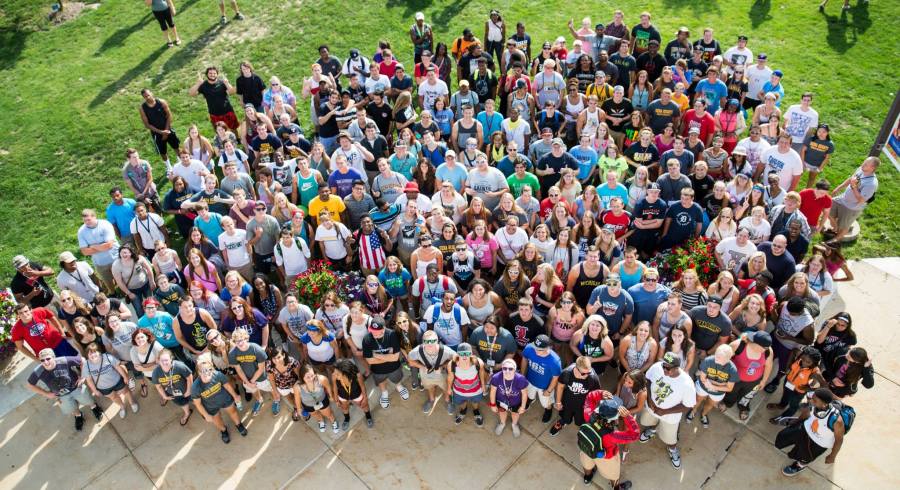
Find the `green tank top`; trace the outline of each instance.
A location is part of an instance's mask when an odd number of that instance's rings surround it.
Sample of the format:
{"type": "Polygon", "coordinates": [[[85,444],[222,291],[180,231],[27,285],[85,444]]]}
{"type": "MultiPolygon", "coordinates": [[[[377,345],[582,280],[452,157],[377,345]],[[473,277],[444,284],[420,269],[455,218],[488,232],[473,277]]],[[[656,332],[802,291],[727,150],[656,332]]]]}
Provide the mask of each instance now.
{"type": "Polygon", "coordinates": [[[310,173],[309,177],[305,178],[297,172],[299,198],[300,204],[306,207],[310,201],[318,195],[319,184],[316,180],[314,173],[310,173]]]}

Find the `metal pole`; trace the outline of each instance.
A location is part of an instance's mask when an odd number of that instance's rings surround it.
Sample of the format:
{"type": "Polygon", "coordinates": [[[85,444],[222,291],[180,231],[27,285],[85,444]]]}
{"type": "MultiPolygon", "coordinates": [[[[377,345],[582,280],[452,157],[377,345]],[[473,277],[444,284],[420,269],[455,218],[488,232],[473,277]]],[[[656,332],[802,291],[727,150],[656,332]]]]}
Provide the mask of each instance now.
{"type": "Polygon", "coordinates": [[[887,141],[894,124],[900,114],[900,90],[897,90],[892,104],[877,136],[869,152],[868,156],[879,156],[881,153],[883,148],[887,141]]]}

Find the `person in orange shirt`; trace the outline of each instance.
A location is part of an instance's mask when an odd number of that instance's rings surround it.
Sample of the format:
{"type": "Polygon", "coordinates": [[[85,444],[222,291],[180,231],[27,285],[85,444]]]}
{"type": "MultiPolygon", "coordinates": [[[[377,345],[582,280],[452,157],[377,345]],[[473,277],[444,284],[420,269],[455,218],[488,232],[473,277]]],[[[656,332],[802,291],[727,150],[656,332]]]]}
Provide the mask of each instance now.
{"type": "Polygon", "coordinates": [[[781,414],[770,419],[770,423],[777,425],[793,416],[797,411],[807,392],[818,387],[827,386],[819,367],[821,360],[821,354],[815,347],[805,346],[791,364],[785,380],[782,396],[779,403],[768,403],[766,408],[772,410],[784,410],[781,414]]]}
{"type": "Polygon", "coordinates": [[[461,37],[454,40],[450,48],[451,52],[457,63],[463,55],[468,52],[469,46],[476,43],[481,44],[481,41],[476,37],[475,37],[470,28],[465,28],[461,37]]]}

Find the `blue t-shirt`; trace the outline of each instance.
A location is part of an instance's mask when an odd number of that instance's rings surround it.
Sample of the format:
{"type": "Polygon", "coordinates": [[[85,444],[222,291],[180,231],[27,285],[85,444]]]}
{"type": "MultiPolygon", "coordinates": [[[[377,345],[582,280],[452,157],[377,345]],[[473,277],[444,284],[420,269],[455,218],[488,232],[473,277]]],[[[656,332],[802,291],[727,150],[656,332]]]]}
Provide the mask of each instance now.
{"type": "Polygon", "coordinates": [[[583,180],[587,178],[593,168],[597,164],[598,158],[598,153],[592,148],[583,148],[579,145],[570,149],[569,153],[579,161],[578,180],[583,180]]]}
{"type": "Polygon", "coordinates": [[[448,139],[451,133],[454,114],[450,109],[446,108],[439,111],[436,110],[432,112],[434,122],[437,124],[441,132],[442,139],[448,139]]]}
{"type": "Polygon", "coordinates": [[[666,218],[671,218],[671,221],[666,238],[667,243],[672,245],[681,244],[690,238],[696,230],[696,223],[703,223],[703,211],[699,204],[693,202],[690,208],[685,207],[679,201],[670,205],[666,213],[666,218]]]}
{"type": "Polygon", "coordinates": [[[543,357],[538,355],[533,343],[528,345],[524,348],[522,356],[528,361],[528,367],[526,377],[531,384],[539,389],[544,390],[548,388],[553,378],[560,375],[562,371],[561,361],[559,355],[551,349],[548,355],[543,357]]]}
{"type": "Polygon", "coordinates": [[[379,281],[383,284],[388,295],[395,298],[405,296],[408,291],[406,283],[411,280],[411,275],[405,267],[398,273],[392,273],[387,271],[387,269],[383,269],[379,272],[378,277],[379,281]]]}
{"type": "MultiPolygon", "coordinates": [[[[620,197],[624,203],[628,203],[628,190],[622,183],[618,183],[615,189],[610,189],[606,183],[596,188],[598,195],[601,200],[603,209],[609,209],[609,203],[612,197],[620,197]]],[[[604,180],[605,176],[603,176],[604,180]]]]}
{"type": "Polygon", "coordinates": [[[219,237],[224,231],[221,225],[221,220],[222,216],[219,213],[209,212],[210,219],[208,222],[204,221],[199,215],[194,220],[194,226],[198,227],[207,238],[215,244],[217,244],[219,237]]]}
{"type": "Polygon", "coordinates": [[[645,321],[652,322],[655,317],[657,307],[668,299],[670,292],[668,288],[662,285],[658,284],[654,291],[647,291],[640,282],[627,290],[632,299],[634,304],[634,314],[632,318],[632,324],[636,325],[639,321],[645,321]]]}
{"type": "MultiPolygon", "coordinates": [[[[505,156],[496,163],[496,168],[502,172],[507,178],[514,174],[515,170],[513,162],[510,160],[509,156],[505,156]]],[[[526,172],[533,172],[533,165],[529,158],[524,155],[518,155],[525,164],[526,168],[526,172]]]]}
{"type": "Polygon", "coordinates": [[[367,181],[367,179],[362,177],[355,169],[348,167],[347,172],[342,174],[338,171],[332,172],[328,178],[328,186],[336,189],[336,193],[341,199],[351,194],[354,181],[359,180],[367,181]]]}
{"type": "Polygon", "coordinates": [[[132,234],[130,229],[131,223],[135,217],[134,209],[136,204],[135,200],[128,198],[124,198],[122,204],[117,204],[113,202],[108,205],[106,209],[106,214],[107,220],[117,228],[122,238],[128,237],[132,234]]]}
{"type": "Polygon", "coordinates": [[[416,157],[410,150],[405,158],[402,159],[395,154],[391,155],[389,159],[390,165],[392,170],[403,175],[411,182],[413,178],[412,172],[418,162],[416,157]]]}
{"type": "Polygon", "coordinates": [[[708,103],[707,110],[710,114],[715,114],[720,107],[720,102],[722,98],[726,97],[728,93],[728,89],[726,84],[720,80],[716,80],[714,84],[710,83],[708,79],[703,79],[696,85],[695,93],[702,94],[708,103]]]}
{"type": "Polygon", "coordinates": [[[112,226],[107,220],[97,219],[97,226],[91,228],[86,225],[82,225],[79,229],[77,234],[79,246],[83,248],[112,241],[116,244],[108,250],[91,254],[92,262],[97,266],[102,266],[111,265],[118,256],[119,244],[112,226]]]}
{"type": "Polygon", "coordinates": [[[772,92],[778,95],[775,104],[776,107],[780,107],[781,102],[785,95],[784,89],[782,84],[780,83],[774,88],[770,81],[766,81],[763,86],[762,91],[765,94],[769,92],[772,92]]]}
{"type": "Polygon", "coordinates": [[[503,120],[503,117],[495,111],[489,121],[486,111],[481,111],[476,115],[475,119],[482,124],[483,132],[483,140],[488,143],[490,140],[491,133],[499,131],[503,120]]]}
{"type": "Polygon", "coordinates": [[[457,192],[462,193],[463,187],[469,175],[463,165],[456,163],[452,169],[445,163],[443,163],[437,167],[435,175],[439,179],[443,181],[448,181],[452,183],[457,192]]]}
{"type": "Polygon", "coordinates": [[[153,319],[149,318],[145,315],[138,320],[137,325],[140,328],[145,328],[151,331],[162,346],[166,348],[173,348],[178,346],[179,344],[173,330],[173,317],[165,312],[157,312],[153,319]]]}
{"type": "Polygon", "coordinates": [[[597,312],[606,319],[610,335],[617,333],[621,329],[625,315],[633,315],[635,308],[634,301],[629,293],[625,290],[621,290],[619,296],[613,297],[608,291],[608,286],[603,285],[595,287],[589,299],[588,304],[593,304],[599,301],[601,305],[597,312]]]}

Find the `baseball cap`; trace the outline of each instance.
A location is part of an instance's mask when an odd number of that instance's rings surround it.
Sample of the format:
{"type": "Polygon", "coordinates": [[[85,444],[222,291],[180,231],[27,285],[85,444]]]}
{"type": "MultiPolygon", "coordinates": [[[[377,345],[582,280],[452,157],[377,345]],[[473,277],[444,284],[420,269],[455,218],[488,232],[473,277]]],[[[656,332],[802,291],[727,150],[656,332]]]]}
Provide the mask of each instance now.
{"type": "Polygon", "coordinates": [[[723,303],[723,298],[717,295],[713,295],[708,298],[707,302],[709,303],[713,303],[717,304],[721,306],[723,303]]]}
{"type": "Polygon", "coordinates": [[[780,78],[784,77],[783,76],[783,72],[780,70],[775,70],[773,73],[774,76],[778,76],[780,78]]]}
{"type": "Polygon", "coordinates": [[[288,133],[290,135],[297,135],[301,134],[301,131],[299,127],[295,125],[294,125],[289,128],[288,133]]]}
{"type": "Polygon", "coordinates": [[[737,38],[739,41],[742,40],[746,41],[748,40],[748,36],[741,34],[742,35],[738,35],[737,38]]]}
{"type": "Polygon", "coordinates": [[[607,276],[606,280],[606,284],[614,283],[619,284],[621,283],[621,279],[620,275],[615,273],[612,273],[607,276]]]}
{"type": "Polygon", "coordinates": [[[689,134],[694,133],[694,134],[698,134],[700,133],[700,129],[697,127],[691,127],[689,130],[689,134]]]}
{"type": "Polygon", "coordinates": [[[603,232],[604,231],[608,231],[614,233],[615,233],[616,229],[617,228],[613,225],[609,224],[603,224],[605,225],[601,228],[603,232]]]}
{"type": "Polygon", "coordinates": [[[426,57],[424,56],[430,57],[432,56],[432,52],[429,50],[424,50],[421,54],[421,56],[426,57]]]}
{"type": "Polygon", "coordinates": [[[621,398],[614,396],[609,399],[605,399],[600,402],[595,410],[600,417],[607,420],[615,420],[619,415],[619,409],[623,404],[621,398]]]}
{"type": "Polygon", "coordinates": [[[400,63],[397,63],[395,66],[395,70],[405,70],[404,66],[400,63]]]}
{"type": "Polygon", "coordinates": [[[732,151],[732,155],[736,154],[740,155],[747,156],[747,150],[745,147],[741,146],[736,146],[732,151]]]}
{"type": "Polygon", "coordinates": [[[472,356],[472,348],[470,344],[464,342],[457,345],[457,354],[464,357],[472,356]]]}
{"type": "Polygon", "coordinates": [[[385,329],[384,325],[375,322],[371,322],[368,328],[369,331],[379,331],[385,329]]]}
{"type": "Polygon", "coordinates": [[[543,127],[541,130],[541,134],[543,134],[547,133],[552,134],[552,132],[551,128],[547,127],[543,127]]]}
{"type": "Polygon", "coordinates": [[[546,334],[542,334],[535,337],[534,344],[535,348],[540,349],[549,349],[551,345],[550,339],[546,334]]]}
{"type": "Polygon", "coordinates": [[[605,71],[600,70],[595,73],[595,77],[606,77],[606,75],[605,71]]]}
{"type": "Polygon", "coordinates": [[[668,368],[675,367],[680,367],[681,363],[681,356],[677,353],[669,351],[665,353],[662,359],[663,366],[668,368]]]}
{"type": "Polygon", "coordinates": [[[518,89],[521,88],[525,88],[527,85],[525,81],[520,79],[521,80],[517,80],[516,84],[516,88],[518,89]]]}
{"type": "Polygon", "coordinates": [[[554,146],[558,145],[561,146],[564,144],[562,139],[557,137],[552,140],[551,144],[554,146]]]}
{"type": "Polygon", "coordinates": [[[418,20],[424,20],[424,13],[422,12],[416,12],[415,15],[415,19],[418,20]]]}
{"type": "Polygon", "coordinates": [[[462,80],[459,82],[459,86],[469,86],[469,84],[468,80],[462,80]]]}
{"type": "Polygon", "coordinates": [[[558,36],[555,41],[557,43],[561,43],[566,41],[565,37],[563,36],[558,36]]]}
{"type": "Polygon", "coordinates": [[[404,190],[404,194],[406,192],[419,192],[419,189],[418,184],[414,181],[410,181],[405,184],[404,190]]]}
{"type": "Polygon", "coordinates": [[[551,43],[549,42],[544,42],[542,46],[542,48],[548,48],[548,49],[552,47],[551,43]]]}
{"type": "Polygon", "coordinates": [[[747,339],[751,342],[766,348],[772,346],[772,340],[771,336],[768,332],[762,331],[756,331],[748,334],[747,339]]]}
{"type": "Polygon", "coordinates": [[[65,251],[59,254],[59,262],[66,263],[75,262],[76,258],[73,253],[68,251],[65,251]]]}
{"type": "Polygon", "coordinates": [[[455,151],[451,150],[447,150],[445,153],[445,158],[448,156],[456,157],[456,155],[455,151]]]}
{"type": "Polygon", "coordinates": [[[757,57],[758,60],[765,60],[767,59],[767,55],[764,53],[760,53],[757,57]]]}
{"type": "Polygon", "coordinates": [[[359,56],[359,50],[354,48],[349,51],[350,58],[355,59],[357,59],[359,56]]]}
{"type": "Polygon", "coordinates": [[[652,182],[647,185],[647,191],[655,190],[656,191],[660,191],[661,189],[660,185],[656,182],[652,182]]]}
{"type": "Polygon", "coordinates": [[[598,23],[595,25],[595,29],[603,29],[605,28],[604,24],[600,23],[598,23]]]}
{"type": "Polygon", "coordinates": [[[650,45],[654,45],[659,46],[660,44],[660,42],[654,39],[652,39],[648,42],[648,46],[650,45]]]}
{"type": "Polygon", "coordinates": [[[339,140],[343,138],[352,139],[347,131],[340,131],[337,139],[339,140]]]}
{"type": "Polygon", "coordinates": [[[18,269],[27,266],[30,262],[26,256],[22,255],[16,255],[12,261],[14,268],[18,269]]]}

